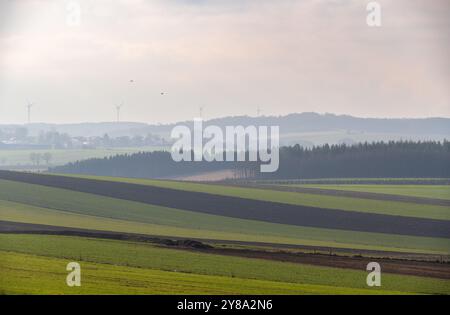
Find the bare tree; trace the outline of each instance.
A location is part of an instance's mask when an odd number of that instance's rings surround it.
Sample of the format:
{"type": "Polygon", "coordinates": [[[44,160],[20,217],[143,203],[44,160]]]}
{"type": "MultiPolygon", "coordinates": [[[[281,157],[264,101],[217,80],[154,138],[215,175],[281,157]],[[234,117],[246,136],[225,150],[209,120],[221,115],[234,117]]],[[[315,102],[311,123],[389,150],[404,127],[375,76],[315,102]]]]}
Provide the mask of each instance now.
{"type": "Polygon", "coordinates": [[[52,160],[52,154],[49,152],[45,152],[47,153],[44,153],[42,157],[45,162],[47,166],[49,165],[51,160],[52,160]]]}
{"type": "Polygon", "coordinates": [[[30,153],[30,159],[34,165],[39,166],[41,158],[41,154],[39,153],[32,152],[34,153],[30,153]]]}

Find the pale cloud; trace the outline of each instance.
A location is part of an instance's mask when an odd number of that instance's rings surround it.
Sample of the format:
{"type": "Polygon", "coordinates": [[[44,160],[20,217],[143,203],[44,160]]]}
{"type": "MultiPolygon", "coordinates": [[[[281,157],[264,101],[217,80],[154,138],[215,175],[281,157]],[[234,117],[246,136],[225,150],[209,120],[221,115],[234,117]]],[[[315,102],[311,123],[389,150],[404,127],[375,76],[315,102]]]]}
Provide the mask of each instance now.
{"type": "Polygon", "coordinates": [[[449,23],[450,6],[446,0],[389,0],[380,1],[383,11],[381,28],[367,28],[365,5],[368,1],[270,0],[239,1],[235,0],[153,0],[80,0],[82,11],[80,27],[66,26],[66,1],[22,0],[1,8],[0,12],[10,12],[0,27],[0,123],[24,121],[25,101],[32,98],[37,104],[35,120],[54,122],[112,120],[114,116],[113,104],[125,100],[123,115],[127,120],[163,122],[191,119],[197,112],[198,106],[203,105],[207,116],[214,117],[227,115],[254,114],[258,105],[267,113],[277,115],[291,112],[312,111],[365,116],[399,117],[450,116],[449,23]],[[161,90],[168,94],[161,98],[161,90]]]}

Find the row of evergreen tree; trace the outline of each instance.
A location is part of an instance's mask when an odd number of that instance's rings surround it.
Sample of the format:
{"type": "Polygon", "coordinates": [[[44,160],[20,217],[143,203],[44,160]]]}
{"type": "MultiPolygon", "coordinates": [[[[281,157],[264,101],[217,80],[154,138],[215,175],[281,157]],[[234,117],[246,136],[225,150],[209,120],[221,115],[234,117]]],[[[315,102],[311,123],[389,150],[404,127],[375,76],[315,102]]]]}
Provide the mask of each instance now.
{"type": "Polygon", "coordinates": [[[428,177],[433,178],[450,177],[450,142],[446,141],[442,142],[424,142],[393,141],[389,142],[362,143],[354,145],[327,145],[307,149],[300,146],[284,147],[280,149],[280,167],[276,173],[260,173],[257,177],[268,179],[326,178],[424,178],[428,177]]]}
{"type": "Polygon", "coordinates": [[[353,145],[326,145],[308,148],[298,145],[280,148],[280,162],[278,171],[273,173],[259,173],[260,162],[174,162],[169,152],[145,152],[121,155],[100,159],[90,159],[50,169],[54,172],[72,173],[127,177],[156,178],[170,178],[221,170],[234,170],[237,177],[269,179],[333,178],[406,178],[410,177],[419,178],[450,178],[450,141],[441,142],[429,141],[422,142],[402,141],[363,143],[353,145]]]}

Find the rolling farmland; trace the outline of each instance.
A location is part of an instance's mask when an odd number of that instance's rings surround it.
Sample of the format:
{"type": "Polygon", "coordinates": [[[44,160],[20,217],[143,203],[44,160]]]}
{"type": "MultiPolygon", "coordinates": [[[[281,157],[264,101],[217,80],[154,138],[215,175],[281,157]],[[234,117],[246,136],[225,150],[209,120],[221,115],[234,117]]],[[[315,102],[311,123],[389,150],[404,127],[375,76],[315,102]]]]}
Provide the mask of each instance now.
{"type": "MultiPolygon", "coordinates": [[[[6,282],[14,284],[33,272],[33,269],[40,269],[45,273],[45,279],[48,283],[47,290],[70,293],[67,289],[58,284],[52,271],[57,274],[58,264],[63,267],[65,261],[72,259],[85,262],[87,271],[86,280],[88,284],[86,288],[82,287],[75,293],[87,293],[91,290],[99,290],[104,293],[116,292],[127,293],[188,293],[190,283],[195,293],[232,294],[236,293],[253,294],[297,294],[312,293],[325,294],[329,293],[344,294],[376,294],[421,293],[430,294],[449,293],[450,288],[448,280],[390,274],[386,275],[384,288],[367,289],[364,282],[365,272],[360,271],[254,259],[216,255],[162,248],[149,244],[60,236],[0,235],[2,257],[0,263],[12,271],[8,274],[6,282]],[[113,283],[111,277],[127,276],[134,273],[128,284],[141,283],[137,286],[113,283]],[[23,270],[21,260],[31,259],[33,263],[29,269],[23,270]]],[[[10,291],[16,288],[12,285],[10,291]]],[[[38,290],[34,285],[32,290],[38,290]]]]}
{"type": "Polygon", "coordinates": [[[277,1],[212,0],[136,1],[40,0],[0,1],[0,293],[11,306],[3,309],[19,310],[28,305],[46,312],[85,311],[93,304],[127,314],[135,310],[151,313],[274,312],[281,314],[314,309],[330,314],[340,310],[359,312],[415,309],[428,294],[441,302],[450,294],[450,102],[449,31],[450,1],[337,1],[299,0],[277,1]],[[394,295],[387,304],[366,302],[352,295],[394,295]],[[146,295],[127,303],[120,295],[146,295]],[[75,295],[79,297],[49,298],[41,295],[75,295]],[[65,300],[82,298],[90,303],[69,303],[65,300]],[[396,296],[415,295],[412,303],[396,296]],[[319,298],[299,295],[329,295],[319,298]]]}
{"type": "MultiPolygon", "coordinates": [[[[449,283],[447,265],[433,262],[450,260],[450,208],[444,205],[424,204],[403,201],[379,200],[278,190],[260,187],[247,188],[230,185],[195,184],[186,182],[79,176],[41,175],[0,171],[0,250],[7,254],[1,263],[7,268],[13,268],[11,261],[18,262],[36,258],[39,264],[47,264],[53,268],[69,258],[83,261],[91,268],[105,272],[133,276],[136,267],[149,269],[148,277],[161,277],[166,286],[156,287],[142,280],[146,289],[132,288],[128,291],[109,283],[103,283],[104,291],[97,287],[98,292],[143,293],[159,293],[169,289],[181,294],[184,289],[170,289],[172,280],[199,282],[199,293],[283,293],[287,294],[310,293],[369,293],[364,278],[356,284],[352,273],[366,274],[361,262],[357,263],[352,256],[387,257],[411,260],[411,266],[386,260],[386,265],[393,277],[401,277],[395,283],[404,284],[410,281],[424,281],[426,289],[410,289],[406,287],[384,286],[385,293],[448,293],[449,283]],[[325,274],[328,267],[336,270],[341,278],[354,279],[338,285],[327,275],[327,281],[319,281],[319,274],[305,279],[300,271],[290,271],[291,277],[268,278],[241,267],[227,273],[221,269],[225,262],[216,262],[191,269],[190,257],[195,261],[208,261],[209,257],[220,260],[237,259],[239,265],[280,264],[279,257],[291,262],[279,268],[314,268],[325,274]],[[209,247],[199,250],[184,245],[172,249],[144,243],[155,240],[194,240],[209,247]],[[158,264],[156,258],[138,258],[148,252],[159,250],[158,257],[171,253],[165,260],[168,265],[158,264]],[[200,286],[205,277],[219,277],[220,287],[200,286]],[[262,281],[257,291],[251,281],[262,281]],[[89,251],[88,244],[95,244],[97,250],[89,251]],[[115,258],[111,253],[128,252],[115,258]],[[177,261],[186,261],[186,266],[177,265],[177,261]],[[106,245],[115,247],[106,252],[106,245]],[[142,263],[132,261],[134,256],[142,263]],[[238,281],[248,281],[247,286],[238,281]],[[120,257],[128,257],[124,263],[120,257]],[[22,233],[41,234],[33,236],[22,233]],[[307,256],[298,257],[300,252],[307,256]],[[101,238],[96,240],[87,237],[101,238]]],[[[8,276],[3,292],[14,292],[14,283],[20,279],[27,268],[23,267],[8,276]]],[[[49,292],[66,289],[54,284],[51,273],[45,277],[49,292]]],[[[87,293],[96,291],[95,285],[77,293],[87,293]]]]}
{"type": "MultiPolygon", "coordinates": [[[[320,195],[317,188],[313,190],[309,189],[307,193],[299,191],[296,187],[287,187],[262,184],[253,184],[249,185],[198,183],[189,182],[126,178],[105,177],[82,175],[69,175],[73,177],[146,185],[195,192],[202,192],[217,195],[235,197],[305,206],[363,212],[404,216],[441,219],[450,220],[450,215],[447,202],[443,206],[413,202],[387,200],[382,196],[377,195],[376,200],[364,198],[351,192],[350,196],[336,195],[332,193],[322,194],[323,191],[328,192],[328,190],[319,190],[320,195]]],[[[394,194],[389,196],[399,199],[394,194]]]]}

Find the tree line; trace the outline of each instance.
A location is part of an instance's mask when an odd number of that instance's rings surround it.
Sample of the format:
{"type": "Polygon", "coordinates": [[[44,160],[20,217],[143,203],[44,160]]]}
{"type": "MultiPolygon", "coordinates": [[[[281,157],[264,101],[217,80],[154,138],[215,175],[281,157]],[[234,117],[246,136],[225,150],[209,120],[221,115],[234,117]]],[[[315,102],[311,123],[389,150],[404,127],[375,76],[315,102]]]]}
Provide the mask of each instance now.
{"type": "Polygon", "coordinates": [[[49,169],[50,172],[67,173],[84,174],[108,176],[147,178],[166,178],[182,176],[226,169],[230,167],[222,162],[174,162],[170,153],[166,151],[155,151],[153,152],[141,152],[129,154],[123,154],[102,158],[94,158],[75,162],[49,169]]]}
{"type": "Polygon", "coordinates": [[[275,173],[258,173],[256,177],[266,179],[329,178],[423,178],[450,177],[450,142],[446,141],[441,142],[429,141],[422,142],[404,141],[362,143],[351,145],[325,145],[308,149],[298,145],[280,148],[280,169],[275,173]]]}
{"type": "Polygon", "coordinates": [[[326,145],[307,148],[297,145],[280,148],[280,166],[277,172],[271,173],[263,173],[259,171],[261,162],[174,162],[169,152],[160,151],[118,155],[101,159],[92,159],[81,161],[50,169],[53,172],[72,173],[111,176],[152,178],[167,178],[197,174],[221,170],[234,170],[235,178],[270,179],[344,178],[450,178],[450,141],[426,141],[422,142],[404,141],[362,143],[351,145],[342,144],[338,145],[326,145]]]}

